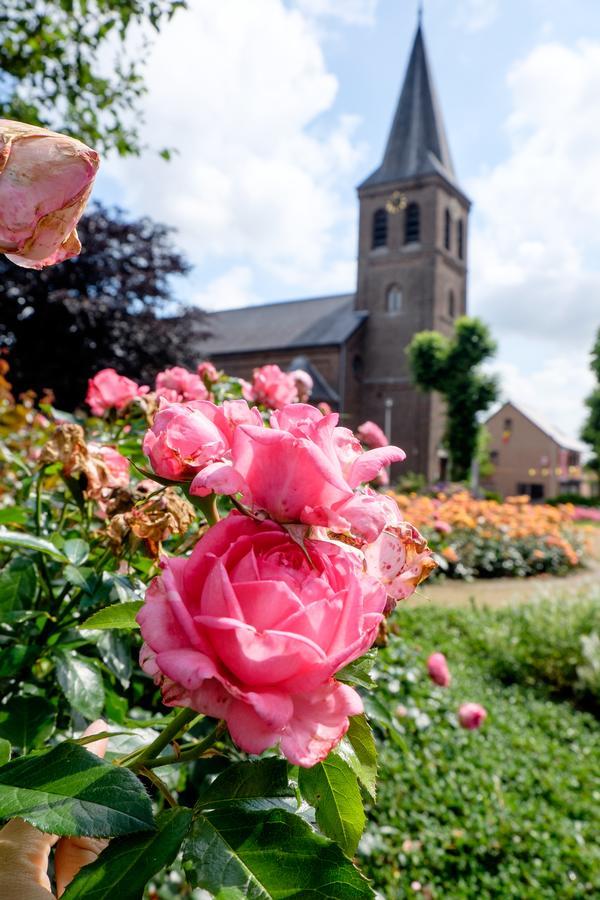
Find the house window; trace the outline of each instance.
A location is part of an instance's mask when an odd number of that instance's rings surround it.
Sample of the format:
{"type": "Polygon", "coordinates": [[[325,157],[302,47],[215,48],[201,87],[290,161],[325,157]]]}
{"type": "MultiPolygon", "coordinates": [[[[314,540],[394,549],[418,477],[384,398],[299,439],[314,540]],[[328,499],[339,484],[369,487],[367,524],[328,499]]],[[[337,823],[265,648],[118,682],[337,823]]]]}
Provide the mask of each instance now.
{"type": "Polygon", "coordinates": [[[504,423],[504,428],[503,430],[508,432],[512,432],[513,426],[513,422],[512,418],[505,418],[504,423]]]}
{"type": "Polygon", "coordinates": [[[457,224],[457,251],[459,259],[463,260],[464,256],[464,225],[462,220],[459,220],[457,224]]]}
{"type": "Polygon", "coordinates": [[[517,495],[528,495],[532,501],[544,499],[544,485],[536,483],[518,483],[517,488],[517,495]]]}
{"type": "Polygon", "coordinates": [[[490,453],[490,462],[496,466],[499,462],[499,451],[493,449],[490,453]]]}
{"type": "Polygon", "coordinates": [[[444,246],[446,250],[450,251],[451,247],[451,217],[450,213],[448,209],[445,210],[444,233],[444,246]]]}
{"type": "Polygon", "coordinates": [[[411,203],[407,206],[405,218],[405,235],[404,242],[405,244],[416,243],[420,241],[420,209],[418,203],[411,203]]]}
{"type": "Polygon", "coordinates": [[[375,249],[375,248],[387,246],[388,228],[388,215],[385,209],[381,208],[376,210],[373,217],[372,236],[372,248],[375,249]]]}
{"type": "Polygon", "coordinates": [[[386,301],[386,310],[388,313],[395,314],[400,312],[402,307],[402,301],[403,297],[401,289],[397,285],[393,285],[387,290],[386,301]]]}
{"type": "Polygon", "coordinates": [[[579,466],[580,462],[580,457],[578,451],[568,451],[567,458],[567,467],[575,467],[579,466]]]}
{"type": "Polygon", "coordinates": [[[454,318],[456,313],[455,306],[455,297],[454,292],[450,289],[448,296],[448,314],[450,318],[454,318]]]}

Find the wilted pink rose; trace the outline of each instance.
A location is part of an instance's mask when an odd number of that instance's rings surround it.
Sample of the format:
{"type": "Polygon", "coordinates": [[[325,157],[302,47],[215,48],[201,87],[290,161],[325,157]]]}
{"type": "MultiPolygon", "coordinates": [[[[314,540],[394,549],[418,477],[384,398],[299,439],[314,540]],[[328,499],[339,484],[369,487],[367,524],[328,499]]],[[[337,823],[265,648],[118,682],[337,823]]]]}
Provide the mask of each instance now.
{"type": "Polygon", "coordinates": [[[298,399],[298,392],[296,386],[296,381],[293,373],[285,373],[276,365],[266,365],[253,371],[252,397],[256,402],[274,410],[282,409],[287,404],[295,403],[298,399]]]}
{"type": "Polygon", "coordinates": [[[119,374],[111,367],[100,371],[88,381],[88,388],[86,396],[86,402],[94,415],[101,416],[110,409],[122,410],[130,404],[132,400],[147,393],[150,389],[146,386],[140,386],[132,380],[119,374]]]}
{"type": "MultiPolygon", "coordinates": [[[[394,507],[389,498],[367,490],[356,491],[360,485],[373,479],[384,465],[404,459],[404,451],[392,446],[364,452],[360,444],[348,429],[337,426],[338,414],[324,417],[315,407],[303,404],[291,404],[271,416],[271,428],[254,425],[241,425],[236,431],[232,448],[233,467],[243,480],[242,494],[245,501],[277,522],[325,526],[336,532],[350,532],[367,541],[373,541],[390,520],[390,510],[394,507]]],[[[190,493],[202,496],[212,492],[226,492],[213,483],[218,474],[218,469],[198,474],[192,485],[190,493]]]]}
{"type": "Polygon", "coordinates": [[[295,378],[295,385],[298,397],[298,401],[304,403],[308,401],[312,393],[314,385],[312,377],[305,371],[301,369],[295,369],[290,374],[295,378]]]}
{"type": "Polygon", "coordinates": [[[220,376],[218,371],[212,363],[207,361],[204,361],[197,366],[197,373],[204,383],[205,384],[213,384],[217,382],[220,376]]]}
{"type": "Polygon", "coordinates": [[[158,396],[163,398],[170,402],[185,402],[197,400],[205,400],[209,397],[209,393],[202,378],[198,375],[182,367],[175,366],[160,373],[156,376],[156,392],[158,396]]]}
{"type": "Polygon", "coordinates": [[[416,528],[407,522],[396,524],[388,524],[378,537],[363,549],[368,572],[379,580],[385,586],[389,601],[386,610],[386,615],[391,612],[397,601],[403,600],[412,595],[418,585],[427,578],[437,566],[425,539],[416,528]]]}
{"type": "Polygon", "coordinates": [[[129,483],[130,473],[130,465],[129,460],[125,457],[114,447],[93,443],[89,443],[88,449],[92,458],[101,460],[105,468],[108,477],[104,486],[112,489],[122,487],[127,487],[129,483]]]}
{"type": "Polygon", "coordinates": [[[78,254],[82,250],[75,228],[86,205],[99,164],[98,154],[75,139],[30,125],[0,118],[0,252],[21,267],[38,269],[60,262],[78,254]]]}
{"type": "Polygon", "coordinates": [[[138,618],[144,643],[140,658],[142,666],[160,685],[166,705],[187,706],[213,717],[226,719],[233,740],[245,751],[257,754],[278,743],[286,757],[294,764],[310,767],[326,757],[348,729],[348,716],[362,712],[361,699],[353,689],[335,680],[334,673],[366,652],[376,638],[386,594],[377,581],[364,574],[354,555],[332,542],[306,540],[305,551],[283,528],[270,521],[259,522],[234,511],[203,535],[189,558],[167,558],[162,561],[163,574],[151,583],[138,618]]]}
{"type": "Polygon", "coordinates": [[[448,687],[451,682],[451,675],[445,655],[440,652],[435,652],[428,657],[427,664],[427,668],[429,676],[434,683],[443,687],[448,687]]]}
{"type": "Polygon", "coordinates": [[[164,405],[156,414],[153,424],[144,437],[143,450],[150,460],[153,469],[158,476],[175,480],[190,480],[201,470],[207,469],[208,476],[216,469],[212,464],[219,463],[218,471],[214,478],[214,491],[223,486],[223,479],[227,479],[223,493],[237,492],[242,486],[240,477],[226,464],[231,458],[231,445],[236,428],[243,423],[263,424],[257,408],[250,409],[244,400],[226,401],[221,407],[203,399],[184,404],[176,403],[164,405]]]}
{"type": "Polygon", "coordinates": [[[365,445],[371,448],[385,447],[390,443],[379,425],[369,420],[361,424],[357,429],[357,433],[359,437],[365,445]]]}
{"type": "Polygon", "coordinates": [[[487,712],[484,707],[479,704],[469,702],[461,705],[458,711],[458,717],[459,723],[463,728],[471,730],[478,729],[487,717],[487,712]]]}

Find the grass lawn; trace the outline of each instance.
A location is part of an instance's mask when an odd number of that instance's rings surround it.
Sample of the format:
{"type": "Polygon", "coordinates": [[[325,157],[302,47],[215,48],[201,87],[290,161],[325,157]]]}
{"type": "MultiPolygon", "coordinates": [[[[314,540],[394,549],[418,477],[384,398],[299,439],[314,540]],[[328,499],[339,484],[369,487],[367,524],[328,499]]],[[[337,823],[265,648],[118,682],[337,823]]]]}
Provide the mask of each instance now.
{"type": "Polygon", "coordinates": [[[378,691],[367,694],[368,711],[379,720],[380,788],[360,850],[362,866],[382,896],[392,898],[572,898],[600,896],[600,723],[593,713],[598,711],[598,684],[577,687],[577,665],[582,662],[580,635],[600,628],[600,597],[529,608],[496,611],[435,608],[400,608],[394,619],[394,635],[378,664],[378,691]],[[435,650],[446,652],[454,680],[449,690],[432,686],[424,673],[426,657],[435,650]],[[455,710],[464,701],[480,702],[489,710],[482,730],[468,733],[457,726],[455,710]],[[403,638],[419,649],[407,651],[403,638]]]}

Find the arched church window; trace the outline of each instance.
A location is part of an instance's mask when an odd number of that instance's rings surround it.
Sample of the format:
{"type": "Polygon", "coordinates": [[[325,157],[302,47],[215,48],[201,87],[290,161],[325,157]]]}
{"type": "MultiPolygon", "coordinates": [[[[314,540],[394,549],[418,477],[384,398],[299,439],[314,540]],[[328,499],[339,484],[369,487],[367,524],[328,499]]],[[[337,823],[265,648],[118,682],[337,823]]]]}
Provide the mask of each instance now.
{"type": "Polygon", "coordinates": [[[406,209],[405,222],[405,236],[404,243],[406,244],[419,242],[420,238],[420,209],[418,204],[413,202],[408,205],[406,209]]]}
{"type": "Polygon", "coordinates": [[[464,257],[464,225],[462,220],[458,220],[457,229],[458,256],[461,261],[464,257]]]}
{"type": "Polygon", "coordinates": [[[447,208],[445,211],[444,224],[444,245],[445,249],[449,251],[451,248],[451,217],[450,212],[447,208]]]}
{"type": "Polygon", "coordinates": [[[402,290],[396,285],[392,285],[388,290],[386,296],[386,310],[388,313],[395,314],[400,312],[402,307],[402,298],[403,300],[402,290]]]}
{"type": "Polygon", "coordinates": [[[388,215],[386,210],[382,208],[376,210],[373,217],[372,236],[372,249],[387,246],[388,228],[388,215]]]}
{"type": "Polygon", "coordinates": [[[454,318],[456,313],[455,302],[455,296],[454,292],[450,289],[448,296],[448,314],[450,318],[454,318]]]}

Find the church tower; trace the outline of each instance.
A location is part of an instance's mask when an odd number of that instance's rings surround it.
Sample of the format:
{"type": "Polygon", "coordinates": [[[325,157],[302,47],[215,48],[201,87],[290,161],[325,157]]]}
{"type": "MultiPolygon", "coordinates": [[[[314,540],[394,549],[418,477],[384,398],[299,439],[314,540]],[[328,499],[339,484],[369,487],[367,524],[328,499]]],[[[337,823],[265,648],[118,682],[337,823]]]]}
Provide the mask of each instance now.
{"type": "Polygon", "coordinates": [[[470,202],[457,182],[428,61],[420,20],[381,166],[358,187],[360,210],[356,310],[368,312],[368,323],[361,352],[353,358],[354,374],[360,383],[362,419],[371,419],[385,426],[391,442],[404,448],[408,455],[403,470],[423,473],[431,481],[445,476],[444,455],[440,445],[444,429],[444,406],[438,396],[419,392],[412,386],[405,349],[417,331],[432,330],[451,335],[455,318],[466,313],[467,243],[470,202]]]}

